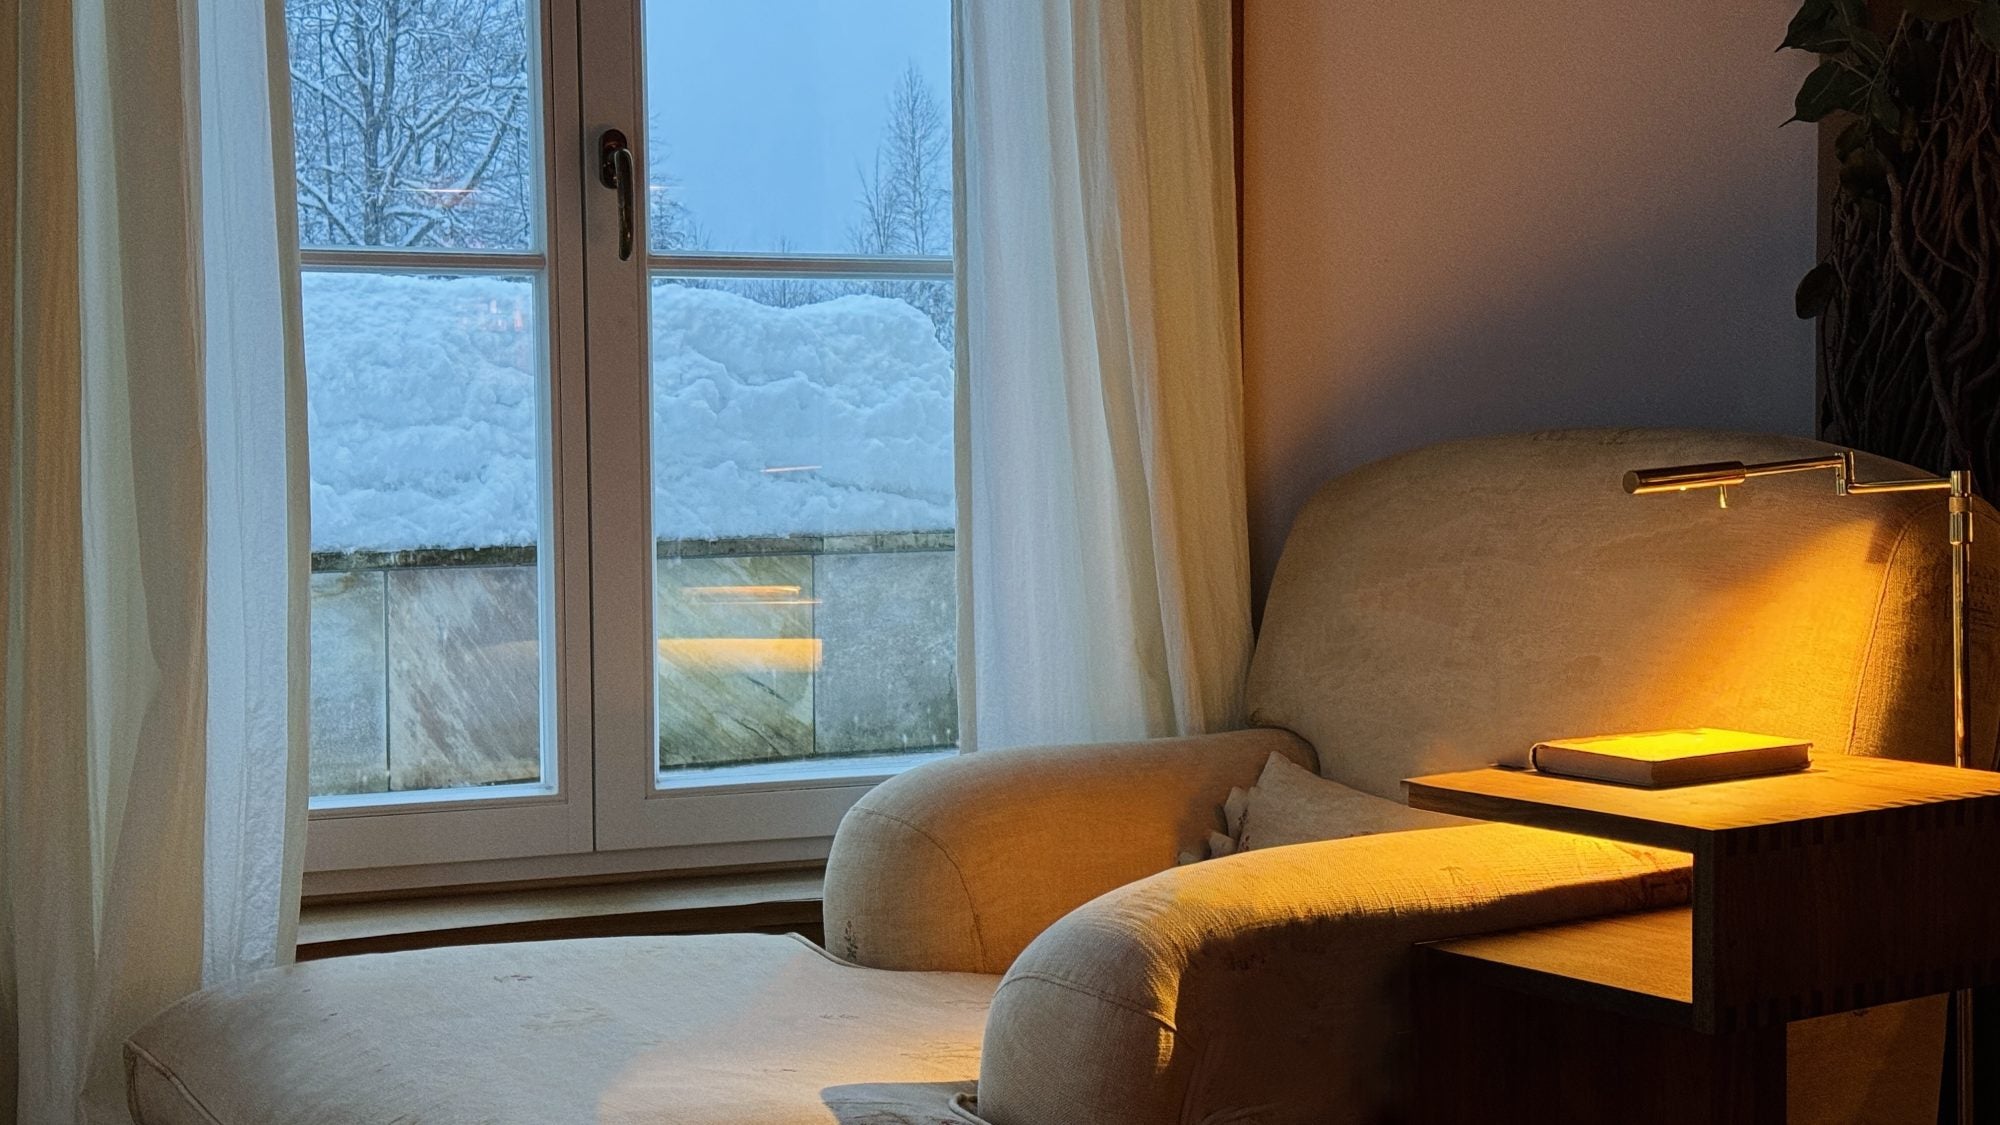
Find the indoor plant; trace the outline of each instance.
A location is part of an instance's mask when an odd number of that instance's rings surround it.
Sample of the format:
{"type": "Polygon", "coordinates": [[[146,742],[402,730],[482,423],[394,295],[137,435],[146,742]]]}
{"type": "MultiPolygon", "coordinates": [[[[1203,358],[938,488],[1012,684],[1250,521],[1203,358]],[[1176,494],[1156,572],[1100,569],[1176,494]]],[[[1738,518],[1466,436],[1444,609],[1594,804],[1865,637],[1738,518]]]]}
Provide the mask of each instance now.
{"type": "Polygon", "coordinates": [[[1800,282],[1798,314],[1820,320],[1820,436],[1938,472],[1966,467],[1989,495],[2000,480],[2000,208],[2000,0],[1804,0],[1782,46],[1812,52],[1821,60],[1797,93],[1795,121],[1826,122],[1838,175],[1831,194],[1823,260],[1800,282]]]}

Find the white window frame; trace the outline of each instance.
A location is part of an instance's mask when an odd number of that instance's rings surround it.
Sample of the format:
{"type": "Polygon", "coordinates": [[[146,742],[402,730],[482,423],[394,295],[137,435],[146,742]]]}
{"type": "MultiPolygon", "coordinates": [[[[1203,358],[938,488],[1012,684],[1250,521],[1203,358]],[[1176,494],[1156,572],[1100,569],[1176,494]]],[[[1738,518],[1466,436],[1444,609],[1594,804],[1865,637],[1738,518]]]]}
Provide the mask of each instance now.
{"type": "Polygon", "coordinates": [[[536,0],[543,90],[538,103],[545,165],[544,253],[507,255],[363,250],[304,251],[306,269],[408,267],[436,272],[545,269],[543,321],[549,368],[546,434],[550,513],[539,552],[544,641],[544,759],[556,782],[551,792],[502,797],[492,788],[315,800],[308,832],[306,894],[325,895],[656,871],[801,864],[824,859],[840,818],[868,789],[905,768],[956,750],[856,759],[818,759],[693,771],[659,785],[655,707],[647,292],[653,272],[692,277],[953,281],[953,257],[859,257],[830,255],[650,254],[643,191],[634,209],[636,254],[620,262],[616,195],[596,182],[597,140],[610,128],[631,138],[639,185],[646,183],[642,0],[536,0]]]}
{"type": "MultiPolygon", "coordinates": [[[[736,767],[660,786],[655,764],[654,549],[650,492],[637,485],[598,493],[593,524],[593,598],[600,607],[641,607],[641,612],[603,612],[595,620],[597,737],[601,752],[596,775],[598,849],[691,848],[794,840],[821,856],[843,814],[867,790],[911,761],[935,756],[736,767]]],[[[618,217],[614,192],[586,192],[586,300],[592,369],[624,376],[596,381],[591,395],[591,470],[594,481],[646,482],[650,460],[648,327],[643,317],[651,274],[712,278],[953,279],[951,256],[916,258],[722,253],[636,254],[622,262],[615,252],[618,217]]],[[[585,0],[586,15],[595,10],[624,34],[586,36],[585,70],[598,78],[585,91],[586,138],[617,127],[633,139],[639,183],[646,183],[647,147],[640,4],[609,0],[585,0]]],[[[650,251],[644,206],[637,209],[635,244],[650,251]]]]}
{"type": "MultiPolygon", "coordinates": [[[[315,873],[589,852],[594,843],[589,662],[589,588],[588,509],[581,287],[581,186],[574,177],[544,173],[537,185],[542,233],[540,252],[502,253],[385,249],[301,250],[303,269],[454,273],[539,272],[540,324],[546,368],[542,420],[545,515],[536,554],[541,643],[550,650],[543,659],[541,745],[546,786],[496,787],[315,799],[309,815],[306,855],[309,889],[315,873]]],[[[540,96],[534,101],[542,170],[566,167],[576,162],[577,12],[574,0],[531,0],[530,57],[539,60],[540,96]]]]}

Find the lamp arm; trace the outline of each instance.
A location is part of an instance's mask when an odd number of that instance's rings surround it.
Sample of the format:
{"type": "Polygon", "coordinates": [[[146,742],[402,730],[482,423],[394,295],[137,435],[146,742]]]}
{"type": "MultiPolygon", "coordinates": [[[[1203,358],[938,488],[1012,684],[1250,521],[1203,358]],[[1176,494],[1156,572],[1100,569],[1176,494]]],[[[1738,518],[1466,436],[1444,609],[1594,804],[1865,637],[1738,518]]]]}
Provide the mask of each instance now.
{"type": "Polygon", "coordinates": [[[1848,481],[1845,493],[1856,495],[1920,491],[1944,491],[1953,488],[1948,478],[1913,478],[1913,479],[1872,482],[1860,482],[1848,481]]]}
{"type": "Polygon", "coordinates": [[[1852,478],[1852,464],[1849,456],[1843,453],[1809,458],[1803,458],[1747,465],[1743,470],[1745,477],[1780,475],[1806,471],[1833,470],[1838,478],[1852,478]]]}
{"type": "Polygon", "coordinates": [[[1950,490],[1955,487],[1950,477],[1918,478],[1866,482],[1857,480],[1854,458],[1851,450],[1836,454],[1761,463],[1720,462],[1637,470],[1625,474],[1624,487],[1629,494],[1648,494],[1702,488],[1727,489],[1753,478],[1831,469],[1835,478],[1835,491],[1841,495],[1950,490]]]}
{"type": "Polygon", "coordinates": [[[1843,451],[1837,454],[1748,465],[1742,468],[1744,478],[1785,474],[1806,471],[1833,470],[1836,490],[1840,494],[1863,494],[1943,490],[1952,489],[1953,483],[1949,477],[1926,477],[1867,482],[1858,480],[1853,451],[1843,451]]]}
{"type": "Polygon", "coordinates": [[[1623,485],[1626,492],[1636,495],[1688,490],[1694,488],[1726,488],[1745,483],[1749,478],[1829,469],[1835,473],[1837,490],[1844,491],[1844,482],[1851,477],[1851,461],[1843,453],[1824,456],[1745,465],[1741,461],[1719,462],[1635,470],[1625,473],[1623,485]]]}
{"type": "Polygon", "coordinates": [[[1834,471],[1836,492],[1843,495],[1858,495],[1926,491],[1943,491],[1955,489],[1954,481],[1950,476],[1911,478],[1866,482],[1858,480],[1853,451],[1843,451],[1839,454],[1743,466],[1744,478],[1828,469],[1834,471]]]}

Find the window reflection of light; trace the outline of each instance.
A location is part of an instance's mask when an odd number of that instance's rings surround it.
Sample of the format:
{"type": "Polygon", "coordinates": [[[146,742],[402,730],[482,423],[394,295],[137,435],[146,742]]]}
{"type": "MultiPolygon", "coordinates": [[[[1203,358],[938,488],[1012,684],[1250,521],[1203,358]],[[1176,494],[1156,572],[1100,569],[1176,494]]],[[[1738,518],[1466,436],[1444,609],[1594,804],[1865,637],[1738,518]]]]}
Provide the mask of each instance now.
{"type": "Polygon", "coordinates": [[[816,638],[761,638],[704,637],[700,638],[663,638],[656,642],[661,659],[682,669],[729,673],[764,672],[816,672],[822,663],[822,642],[816,638]]]}
{"type": "Polygon", "coordinates": [[[820,604],[817,598],[801,597],[802,587],[795,585],[736,585],[732,586],[690,586],[681,588],[684,596],[693,602],[745,605],[790,606],[807,606],[820,604]]]}

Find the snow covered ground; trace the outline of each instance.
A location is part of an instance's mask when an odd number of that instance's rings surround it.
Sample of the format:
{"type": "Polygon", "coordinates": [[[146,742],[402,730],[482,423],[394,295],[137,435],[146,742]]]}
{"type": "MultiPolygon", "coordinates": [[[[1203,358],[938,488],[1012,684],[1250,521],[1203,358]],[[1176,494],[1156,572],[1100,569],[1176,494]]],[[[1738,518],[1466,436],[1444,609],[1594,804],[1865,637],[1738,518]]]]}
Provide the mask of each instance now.
{"type": "MultiPolygon", "coordinates": [[[[904,302],[856,294],[790,309],[767,306],[732,293],[662,282],[652,286],[653,389],[652,451],[655,535],[663,539],[745,537],[947,529],[953,525],[952,362],[926,315],[904,302]]],[[[517,545],[535,542],[537,521],[537,295],[529,281],[487,277],[442,279],[324,271],[303,277],[314,551],[517,545]]]]}

